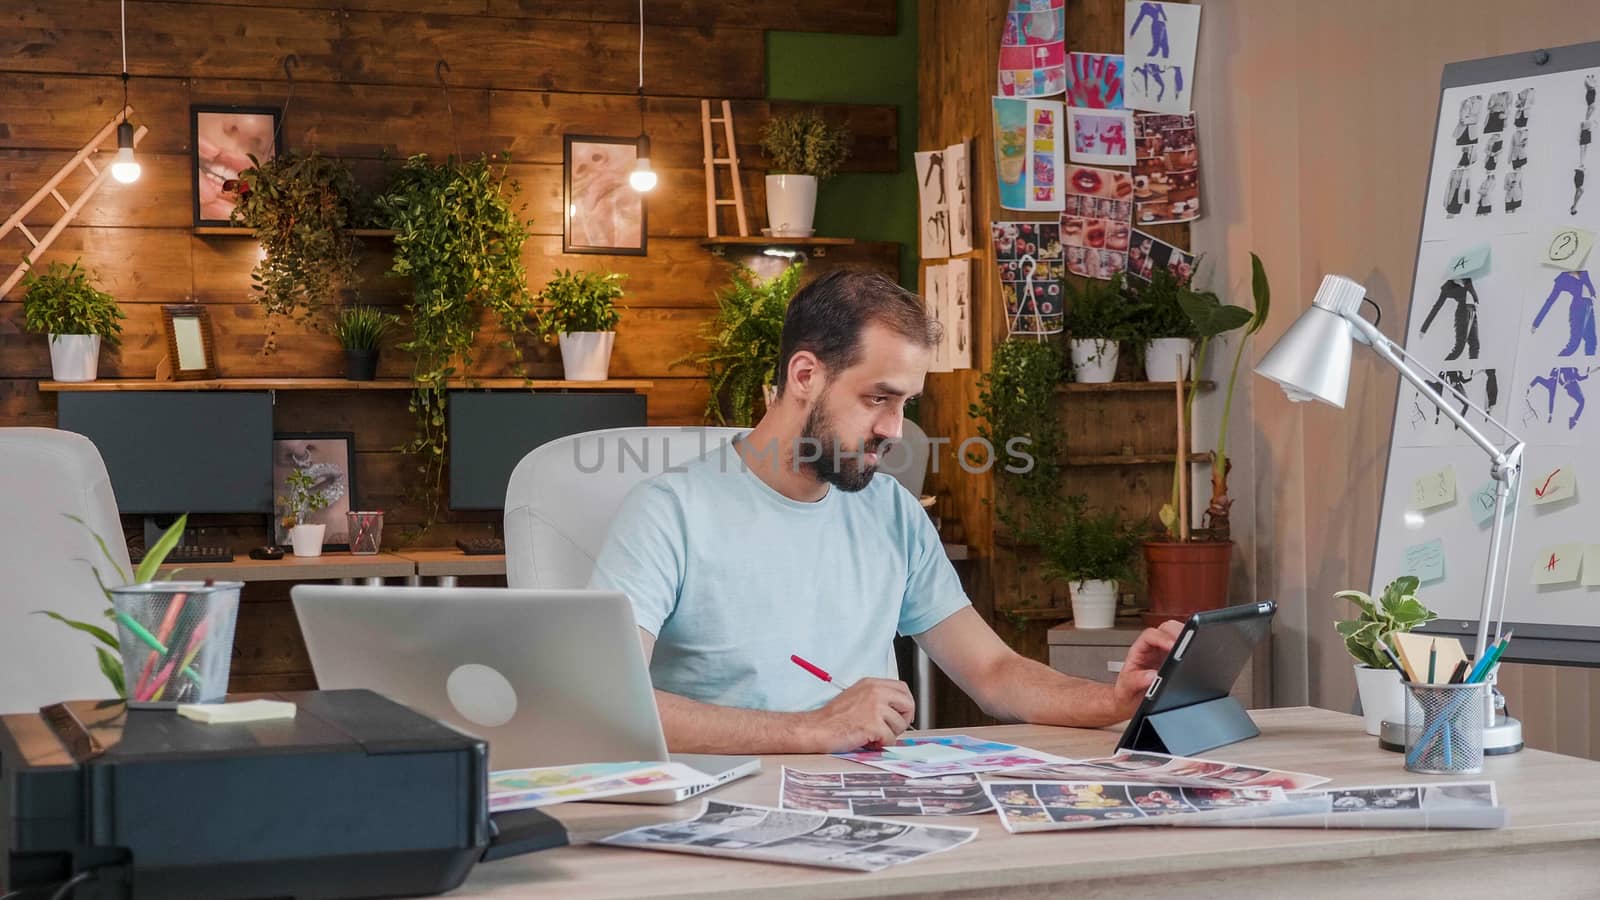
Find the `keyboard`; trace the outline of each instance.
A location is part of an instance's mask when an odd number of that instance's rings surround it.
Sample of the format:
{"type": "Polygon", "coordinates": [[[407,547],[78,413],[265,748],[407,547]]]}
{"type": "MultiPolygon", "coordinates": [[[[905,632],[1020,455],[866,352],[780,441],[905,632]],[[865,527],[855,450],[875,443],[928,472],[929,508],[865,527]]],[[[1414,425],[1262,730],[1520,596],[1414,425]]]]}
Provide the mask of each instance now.
{"type": "Polygon", "coordinates": [[[465,538],[454,541],[456,545],[465,555],[503,555],[505,551],[504,539],[496,538],[465,538]]]}
{"type": "MultiPolygon", "coordinates": [[[[180,545],[173,548],[165,558],[163,565],[206,563],[227,563],[234,561],[234,554],[228,548],[211,546],[180,545]]],[[[137,564],[143,560],[147,552],[144,547],[129,547],[130,561],[137,564]]]]}

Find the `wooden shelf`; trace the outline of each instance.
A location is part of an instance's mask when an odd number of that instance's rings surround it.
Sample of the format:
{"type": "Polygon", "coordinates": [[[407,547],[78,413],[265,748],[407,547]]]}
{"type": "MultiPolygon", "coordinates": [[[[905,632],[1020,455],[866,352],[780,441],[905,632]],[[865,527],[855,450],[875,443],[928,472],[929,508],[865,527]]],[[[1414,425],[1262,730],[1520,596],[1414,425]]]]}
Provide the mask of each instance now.
{"type": "MultiPolygon", "coordinates": [[[[1172,465],[1176,460],[1176,453],[1153,454],[1069,455],[1065,458],[1064,465],[1071,466],[1160,465],[1172,465]]],[[[1209,462],[1209,454],[1196,452],[1189,455],[1189,462],[1200,463],[1209,462]]]]}
{"type": "MultiPolygon", "coordinates": [[[[194,391],[328,390],[355,391],[410,390],[417,386],[411,379],[382,379],[367,381],[327,378],[236,378],[182,381],[162,381],[150,379],[108,379],[79,383],[67,383],[45,380],[39,382],[40,392],[194,391]]],[[[645,392],[653,389],[653,380],[615,379],[604,381],[525,380],[518,378],[484,378],[470,384],[464,381],[452,381],[447,386],[452,389],[613,391],[645,392]]]]}
{"type": "MultiPolygon", "coordinates": [[[[254,237],[254,231],[249,228],[226,226],[198,226],[193,229],[193,233],[199,236],[235,237],[254,237]]],[[[392,237],[396,233],[391,229],[365,228],[349,229],[350,234],[357,237],[392,237]]]]}
{"type": "Polygon", "coordinates": [[[1066,621],[1072,618],[1071,610],[1066,608],[1021,608],[1019,609],[999,609],[995,611],[996,616],[1024,621],[1066,621]]]}
{"type": "Polygon", "coordinates": [[[724,255],[729,247],[757,249],[776,248],[789,248],[813,250],[815,256],[824,256],[828,247],[839,247],[855,245],[856,240],[852,238],[826,237],[794,237],[790,238],[763,236],[720,236],[703,240],[701,246],[710,250],[717,255],[724,255]]]}
{"type": "MultiPolygon", "coordinates": [[[[1066,383],[1056,386],[1059,393],[1104,393],[1127,392],[1162,392],[1168,394],[1174,394],[1174,382],[1130,381],[1126,382],[1092,383],[1066,383]]],[[[1215,387],[1215,382],[1203,380],[1193,385],[1202,390],[1208,390],[1215,387]]]]}

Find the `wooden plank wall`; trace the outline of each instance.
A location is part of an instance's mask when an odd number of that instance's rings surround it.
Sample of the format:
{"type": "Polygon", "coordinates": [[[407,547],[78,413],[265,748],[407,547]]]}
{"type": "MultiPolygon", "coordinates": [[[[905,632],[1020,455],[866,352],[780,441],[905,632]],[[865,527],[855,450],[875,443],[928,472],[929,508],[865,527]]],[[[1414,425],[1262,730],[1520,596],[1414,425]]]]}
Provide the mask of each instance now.
{"type": "MultiPolygon", "coordinates": [[[[163,351],[159,304],[196,301],[211,308],[223,376],[342,376],[342,358],[333,338],[265,318],[248,293],[259,245],[245,237],[198,237],[192,232],[189,106],[193,104],[283,105],[288,92],[283,60],[294,55],[294,89],[282,122],[285,146],[350,159],[363,185],[380,185],[387,159],[508,151],[533,230],[523,258],[535,290],[559,267],[613,269],[630,275],[611,374],[657,381],[648,403],[652,424],[698,423],[707,398],[701,379],[670,362],[691,350],[731,267],[698,244],[706,229],[698,99],[733,99],[752,229],[764,223],[763,157],[756,142],[769,113],[798,105],[765,101],[765,29],[808,30],[883,35],[897,31],[894,0],[677,0],[647,4],[645,125],[662,182],[650,197],[648,257],[561,255],[562,134],[635,135],[640,126],[636,96],[637,4],[632,0],[199,0],[184,2],[127,1],[130,101],[149,134],[138,150],[144,177],[131,187],[108,183],[41,261],[84,259],[128,311],[123,349],[102,355],[102,377],[151,377],[163,351]],[[438,61],[447,62],[448,99],[435,77],[438,61]]],[[[0,209],[8,216],[121,107],[117,0],[11,0],[0,18],[0,209]]],[[[394,449],[412,433],[404,392],[279,393],[279,429],[355,431],[361,505],[386,509],[391,536],[424,517],[405,492],[415,467],[394,449]]],[[[234,668],[234,689],[288,689],[314,686],[284,588],[263,583],[246,591],[234,668]]],[[[0,425],[55,425],[55,400],[35,387],[50,371],[45,339],[22,332],[18,289],[0,301],[0,425]]],[[[834,105],[823,110],[855,133],[852,171],[893,172],[899,168],[894,106],[834,105]]],[[[382,240],[368,240],[361,299],[396,308],[406,296],[406,282],[386,277],[390,252],[382,240]]],[[[861,244],[813,261],[812,273],[848,264],[898,274],[898,244],[861,244]]],[[[256,518],[198,518],[206,542],[226,542],[240,552],[263,541],[256,518]]],[[[423,542],[444,545],[463,534],[487,534],[494,514],[450,514],[423,542]]],[[[491,326],[479,337],[478,376],[512,375],[491,326]]],[[[550,347],[526,346],[535,377],[559,377],[559,358],[550,347]]],[[[380,375],[409,376],[409,357],[388,351],[380,375]]],[[[18,259],[28,246],[16,233],[0,243],[0,261],[18,259]]],[[[25,221],[38,234],[55,220],[52,200],[25,221]]],[[[771,275],[780,260],[740,256],[771,275]]],[[[62,186],[73,197],[84,178],[62,186]]]]}
{"type": "MultiPolygon", "coordinates": [[[[995,89],[998,51],[1008,0],[921,0],[919,11],[919,150],[975,138],[973,207],[981,218],[975,227],[983,242],[975,254],[973,317],[973,370],[931,375],[921,405],[922,425],[930,435],[951,437],[937,471],[930,474],[930,485],[941,497],[943,518],[959,522],[972,553],[967,587],[975,606],[1013,647],[1034,658],[1047,662],[1046,629],[1059,620],[1021,618],[1010,611],[1066,601],[1065,593],[1040,582],[1033,564],[996,543],[992,510],[995,492],[993,476],[963,473],[951,449],[978,432],[967,410],[978,400],[980,375],[990,367],[994,347],[1006,337],[987,222],[995,220],[1048,220],[1054,217],[1000,209],[995,188],[991,102],[995,89]]],[[[1173,399],[1164,394],[1062,394],[1059,401],[1070,454],[1171,452],[1173,441],[1165,436],[1175,418],[1173,399]]],[[[1119,507],[1132,515],[1147,516],[1160,507],[1170,487],[1170,469],[1159,466],[1098,466],[1070,470],[1065,489],[1089,495],[1096,504],[1119,507]]],[[[1067,5],[1068,50],[1117,53],[1122,50],[1123,4],[1120,0],[1088,0],[1067,5]]],[[[982,721],[982,715],[961,692],[946,682],[938,693],[938,722],[951,725],[982,721]]],[[[1146,229],[1179,246],[1189,247],[1188,226],[1178,225],[1146,229]]],[[[1143,378],[1126,366],[1119,378],[1143,378]]]]}

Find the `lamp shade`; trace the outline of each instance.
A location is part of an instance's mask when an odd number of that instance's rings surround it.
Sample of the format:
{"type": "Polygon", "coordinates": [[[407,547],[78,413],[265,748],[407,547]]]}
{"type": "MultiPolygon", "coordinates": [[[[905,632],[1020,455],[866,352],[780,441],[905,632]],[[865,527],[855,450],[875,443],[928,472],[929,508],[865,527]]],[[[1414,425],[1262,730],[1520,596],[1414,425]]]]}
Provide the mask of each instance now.
{"type": "Polygon", "coordinates": [[[1316,400],[1342,409],[1346,401],[1354,332],[1348,317],[1357,315],[1366,290],[1360,284],[1342,276],[1326,275],[1311,308],[1305,311],[1265,355],[1254,371],[1280,385],[1291,401],[1316,400]]]}

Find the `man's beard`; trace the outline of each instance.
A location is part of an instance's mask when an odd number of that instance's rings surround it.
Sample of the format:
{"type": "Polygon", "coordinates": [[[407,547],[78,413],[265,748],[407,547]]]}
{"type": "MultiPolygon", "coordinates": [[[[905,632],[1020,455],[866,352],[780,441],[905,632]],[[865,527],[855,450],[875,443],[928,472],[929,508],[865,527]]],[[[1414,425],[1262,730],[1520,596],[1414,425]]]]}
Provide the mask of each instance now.
{"type": "Polygon", "coordinates": [[[807,415],[796,457],[804,461],[800,464],[825,482],[847,492],[855,492],[865,489],[871,482],[877,470],[877,465],[867,465],[863,457],[865,452],[881,453],[885,439],[869,439],[857,448],[842,447],[830,420],[823,410],[826,397],[825,393],[807,415]]]}

